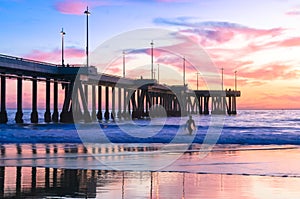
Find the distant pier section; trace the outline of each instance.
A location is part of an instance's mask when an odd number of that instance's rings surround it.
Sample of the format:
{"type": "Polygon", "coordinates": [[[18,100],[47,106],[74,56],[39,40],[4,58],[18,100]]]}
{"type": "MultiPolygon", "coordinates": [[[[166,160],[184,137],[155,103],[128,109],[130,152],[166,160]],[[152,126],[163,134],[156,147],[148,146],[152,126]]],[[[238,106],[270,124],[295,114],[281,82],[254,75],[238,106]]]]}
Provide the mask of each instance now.
{"type": "Polygon", "coordinates": [[[6,103],[8,90],[6,84],[7,79],[16,79],[16,106],[15,123],[23,123],[23,100],[22,96],[24,91],[23,84],[24,81],[32,81],[32,86],[31,90],[32,98],[32,109],[30,118],[32,123],[38,123],[38,98],[42,94],[45,99],[45,107],[44,120],[46,123],[53,122],[70,122],[83,121],[88,122],[100,120],[129,119],[140,119],[150,117],[158,117],[165,116],[172,117],[185,116],[191,114],[237,114],[237,104],[236,99],[241,96],[241,92],[232,90],[192,90],[185,86],[179,86],[160,84],[154,79],[133,79],[98,73],[96,67],[64,67],[58,65],[15,57],[4,55],[0,55],[0,81],[1,91],[0,102],[1,106],[0,117],[0,123],[8,123],[6,103]],[[59,85],[64,89],[64,95],[59,97],[63,99],[62,109],[59,110],[58,102],[59,85]],[[45,93],[38,94],[38,82],[46,82],[45,93]]]}

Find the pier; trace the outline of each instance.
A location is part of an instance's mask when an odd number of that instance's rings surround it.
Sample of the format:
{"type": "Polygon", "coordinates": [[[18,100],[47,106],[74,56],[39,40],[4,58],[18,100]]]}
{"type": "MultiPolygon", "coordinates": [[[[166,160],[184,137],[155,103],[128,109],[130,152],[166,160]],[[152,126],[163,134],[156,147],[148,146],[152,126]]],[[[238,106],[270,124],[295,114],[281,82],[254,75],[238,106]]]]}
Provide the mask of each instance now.
{"type": "Polygon", "coordinates": [[[105,74],[98,73],[97,69],[93,66],[87,67],[65,67],[53,64],[4,55],[0,55],[0,79],[1,93],[0,102],[1,106],[0,119],[0,123],[8,123],[6,103],[8,90],[6,84],[7,79],[16,79],[17,89],[15,123],[23,123],[23,108],[22,93],[24,92],[23,81],[32,81],[32,109],[30,119],[32,123],[38,123],[38,106],[37,102],[40,95],[37,91],[39,82],[45,82],[46,86],[45,93],[45,108],[44,119],[45,123],[54,122],[70,123],[80,121],[91,122],[93,121],[121,119],[140,119],[149,117],[158,117],[165,116],[172,117],[185,116],[191,114],[237,114],[237,105],[236,98],[241,96],[241,91],[231,90],[192,90],[185,86],[159,84],[155,79],[133,79],[105,74]],[[58,109],[58,93],[60,85],[64,90],[63,103],[62,110],[58,109]],[[91,100],[87,99],[91,96],[91,100]],[[88,102],[91,102],[90,107],[88,102]]]}

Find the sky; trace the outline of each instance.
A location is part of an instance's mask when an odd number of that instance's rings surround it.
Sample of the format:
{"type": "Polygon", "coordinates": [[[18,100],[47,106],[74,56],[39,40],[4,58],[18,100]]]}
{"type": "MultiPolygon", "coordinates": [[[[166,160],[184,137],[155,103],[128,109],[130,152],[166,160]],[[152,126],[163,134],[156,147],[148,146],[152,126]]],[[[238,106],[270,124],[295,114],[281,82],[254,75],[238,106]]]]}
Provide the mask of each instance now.
{"type": "MultiPolygon", "coordinates": [[[[85,64],[86,28],[86,17],[83,13],[88,5],[91,13],[89,17],[89,50],[92,54],[100,46],[117,37],[131,31],[150,28],[162,29],[174,32],[175,36],[182,35],[201,48],[207,55],[220,75],[223,67],[224,77],[224,89],[235,89],[235,70],[237,75],[237,89],[241,91],[242,95],[238,100],[238,109],[299,109],[300,87],[300,28],[299,24],[300,16],[300,2],[289,0],[255,0],[251,1],[229,0],[140,0],[45,0],[41,1],[31,0],[0,0],[0,23],[2,28],[0,34],[0,54],[15,56],[53,63],[61,64],[61,28],[67,33],[64,38],[65,52],[65,63],[74,64],[85,64]]],[[[154,48],[157,48],[154,54],[154,62],[161,65],[160,83],[173,83],[168,74],[181,70],[182,58],[183,53],[180,49],[189,49],[191,44],[187,42],[180,45],[174,43],[170,51],[176,51],[180,56],[160,51],[157,46],[161,46],[154,36],[154,48]]],[[[137,78],[150,63],[150,35],[148,43],[126,55],[127,74],[133,78],[137,78]],[[146,66],[137,69],[138,65],[146,66]]],[[[196,72],[191,65],[192,60],[187,61],[187,82],[190,88],[196,89],[196,72]]],[[[119,54],[106,72],[116,75],[122,75],[121,48],[119,54]]],[[[199,89],[206,89],[205,81],[210,77],[204,72],[208,69],[199,65],[199,89]]],[[[15,82],[13,81],[7,84],[15,92],[15,82]]],[[[30,105],[29,97],[25,104],[30,105]]],[[[44,88],[41,88],[39,92],[43,92],[44,88]]],[[[13,99],[10,103],[15,103],[13,99]]],[[[97,66],[101,70],[101,66],[97,66]]]]}

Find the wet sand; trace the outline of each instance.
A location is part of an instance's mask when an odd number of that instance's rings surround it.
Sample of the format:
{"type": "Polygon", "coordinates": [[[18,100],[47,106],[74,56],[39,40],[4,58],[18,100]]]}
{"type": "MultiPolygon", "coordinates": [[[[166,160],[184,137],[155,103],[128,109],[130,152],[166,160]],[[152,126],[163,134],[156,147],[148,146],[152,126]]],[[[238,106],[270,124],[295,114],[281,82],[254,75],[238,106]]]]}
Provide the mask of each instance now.
{"type": "Polygon", "coordinates": [[[96,145],[88,146],[69,144],[39,144],[35,145],[29,144],[18,145],[12,144],[1,145],[0,174],[0,198],[19,197],[37,198],[48,197],[83,198],[87,197],[94,198],[196,198],[249,199],[266,198],[300,198],[300,169],[298,165],[300,150],[298,146],[247,146],[227,145],[217,146],[203,158],[200,158],[199,146],[195,145],[183,154],[176,146],[158,152],[159,145],[96,145]],[[177,157],[180,153],[180,158],[173,161],[171,165],[160,167],[158,171],[149,171],[150,166],[163,166],[156,162],[167,157],[177,157]],[[114,165],[106,166],[102,163],[114,163],[114,165]],[[129,169],[116,170],[116,168],[127,168],[129,169]]]}
{"type": "Polygon", "coordinates": [[[256,176],[231,175],[219,174],[202,174],[171,172],[138,172],[116,171],[75,170],[55,169],[50,169],[31,167],[1,167],[0,172],[0,194],[1,198],[19,197],[35,198],[48,197],[81,198],[89,197],[90,198],[138,198],[136,199],[145,198],[155,199],[162,198],[197,198],[213,199],[217,198],[228,199],[234,199],[283,198],[299,198],[300,194],[300,178],[282,177],[256,176]]]}

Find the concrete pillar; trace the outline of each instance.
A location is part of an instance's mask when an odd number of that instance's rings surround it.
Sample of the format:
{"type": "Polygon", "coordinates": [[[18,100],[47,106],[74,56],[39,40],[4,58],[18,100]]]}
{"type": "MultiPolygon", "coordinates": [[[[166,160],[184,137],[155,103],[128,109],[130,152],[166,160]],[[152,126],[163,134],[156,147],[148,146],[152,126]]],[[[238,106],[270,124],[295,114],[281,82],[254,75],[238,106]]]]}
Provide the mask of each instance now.
{"type": "Polygon", "coordinates": [[[88,103],[89,105],[88,98],[89,98],[88,93],[89,92],[88,89],[88,85],[84,85],[84,93],[85,103],[87,108],[88,109],[84,110],[84,116],[85,114],[84,118],[86,116],[88,117],[84,119],[86,120],[91,120],[90,115],[88,108],[88,103]]]}
{"type": "Polygon", "coordinates": [[[221,114],[226,114],[226,97],[222,96],[221,98],[220,96],[221,111],[221,114]]]}
{"type": "Polygon", "coordinates": [[[58,122],[59,120],[58,115],[59,117],[58,108],[58,82],[56,81],[54,81],[53,90],[53,108],[52,121],[54,122],[58,122]]]}
{"type": "Polygon", "coordinates": [[[148,90],[146,90],[145,93],[146,98],[145,101],[145,117],[149,117],[150,102],[150,98],[148,90]]]}
{"type": "Polygon", "coordinates": [[[203,98],[201,95],[199,98],[199,114],[203,114],[203,98]]]}
{"type": "Polygon", "coordinates": [[[140,112],[140,116],[141,118],[145,117],[145,90],[141,90],[140,97],[139,96],[140,100],[139,108],[140,112]]]}
{"type": "Polygon", "coordinates": [[[124,95],[123,93],[123,118],[126,119],[127,115],[127,111],[126,113],[127,107],[127,92],[125,88],[123,90],[124,95]]]}
{"type": "Polygon", "coordinates": [[[131,94],[130,96],[131,93],[129,89],[128,92],[127,99],[128,105],[127,103],[128,109],[127,118],[129,119],[131,115],[131,104],[130,106],[131,100],[131,94]]]}
{"type": "Polygon", "coordinates": [[[3,76],[1,76],[1,106],[0,119],[0,123],[7,123],[8,121],[7,113],[6,108],[6,78],[3,74],[3,76]]]}
{"type": "Polygon", "coordinates": [[[131,118],[136,119],[138,118],[136,106],[136,91],[134,90],[131,95],[130,100],[131,98],[132,108],[132,114],[131,118]]]}
{"type": "Polygon", "coordinates": [[[98,120],[102,120],[103,119],[102,114],[102,103],[101,105],[102,101],[102,88],[99,84],[98,89],[98,107],[97,118],[98,120]]]}
{"type": "MultiPolygon", "coordinates": [[[[86,123],[90,122],[92,121],[91,117],[89,113],[88,106],[86,100],[84,91],[81,83],[77,82],[75,82],[75,89],[74,89],[76,92],[79,91],[81,99],[83,111],[83,118],[86,123]]],[[[72,92],[72,91],[73,90],[69,91],[72,92]]]]}
{"type": "Polygon", "coordinates": [[[211,101],[211,113],[214,113],[215,109],[215,97],[212,96],[211,99],[212,103],[211,101]]]}
{"type": "Polygon", "coordinates": [[[63,122],[68,122],[68,120],[69,114],[68,116],[69,105],[67,101],[68,101],[68,96],[69,84],[66,83],[64,84],[63,85],[65,91],[64,94],[64,101],[62,111],[60,115],[60,121],[63,122]]]}
{"type": "Polygon", "coordinates": [[[47,79],[46,82],[46,110],[44,114],[44,121],[48,123],[49,122],[51,122],[51,118],[50,103],[50,79],[47,79]]]}
{"type": "Polygon", "coordinates": [[[230,95],[228,98],[228,111],[227,109],[228,114],[232,114],[232,99],[230,95]]]}
{"type": "Polygon", "coordinates": [[[21,123],[25,122],[23,120],[22,103],[22,78],[20,75],[17,79],[17,111],[15,117],[16,124],[17,123],[21,123]]]}
{"type": "Polygon", "coordinates": [[[230,114],[236,115],[237,114],[236,103],[236,96],[233,96],[232,103],[232,113],[230,114]]]}
{"type": "Polygon", "coordinates": [[[37,80],[35,76],[32,81],[32,106],[31,119],[31,123],[38,123],[38,119],[37,104],[37,80]]]}
{"type": "Polygon", "coordinates": [[[142,105],[142,101],[143,99],[141,95],[141,90],[139,89],[137,89],[137,109],[136,113],[137,111],[137,116],[138,118],[142,118],[143,117],[143,113],[142,109],[143,111],[142,105]]]}
{"type": "Polygon", "coordinates": [[[104,116],[105,120],[109,120],[109,88],[110,87],[106,86],[105,95],[106,93],[105,98],[105,111],[104,116]]]}
{"type": "Polygon", "coordinates": [[[121,89],[121,87],[119,87],[118,90],[118,118],[121,119],[122,111],[121,96],[121,92],[122,94],[121,89]]]}
{"type": "Polygon", "coordinates": [[[116,116],[115,111],[115,87],[112,87],[112,106],[111,119],[115,120],[113,119],[115,119],[115,114],[116,116]]]}
{"type": "Polygon", "coordinates": [[[96,90],[95,85],[92,85],[92,112],[91,116],[93,121],[96,120],[96,90]]]}
{"type": "Polygon", "coordinates": [[[88,85],[86,85],[88,84],[84,85],[84,91],[87,107],[88,105],[88,85]]]}
{"type": "Polygon", "coordinates": [[[209,97],[204,97],[204,114],[207,115],[209,114],[209,97]]]}

